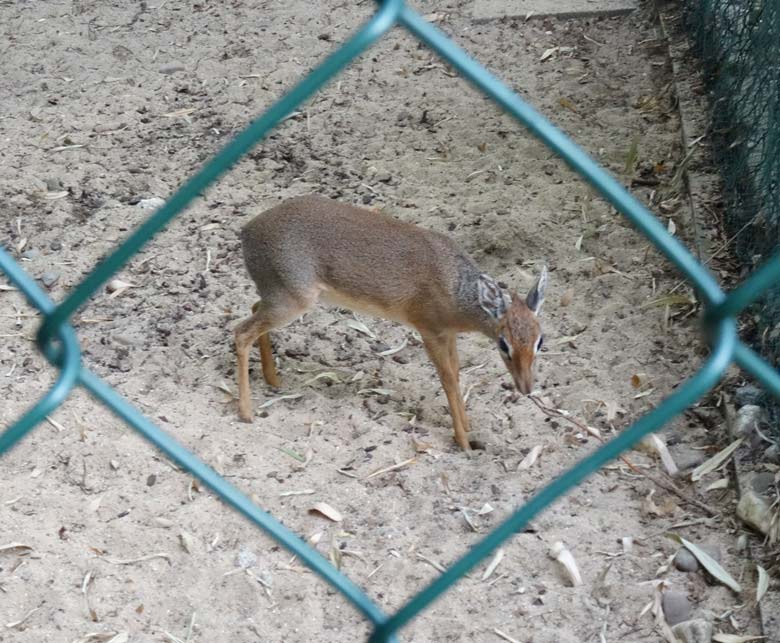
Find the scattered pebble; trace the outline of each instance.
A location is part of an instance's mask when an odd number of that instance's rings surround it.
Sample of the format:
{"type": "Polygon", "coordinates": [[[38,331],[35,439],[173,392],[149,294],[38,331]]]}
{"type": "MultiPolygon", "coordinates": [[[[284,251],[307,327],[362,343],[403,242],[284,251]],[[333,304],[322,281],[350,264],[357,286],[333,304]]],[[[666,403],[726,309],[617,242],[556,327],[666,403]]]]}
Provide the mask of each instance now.
{"type": "Polygon", "coordinates": [[[165,204],[164,198],[156,197],[153,197],[145,199],[141,199],[136,203],[137,207],[144,209],[156,209],[160,207],[165,204]]]}
{"type": "Polygon", "coordinates": [[[772,517],[769,504],[763,497],[755,492],[752,488],[743,489],[743,491],[737,506],[737,516],[749,525],[764,534],[768,534],[771,527],[772,517]]]}
{"type": "Polygon", "coordinates": [[[31,260],[37,258],[41,254],[39,250],[36,248],[31,248],[27,250],[22,254],[23,258],[31,260]]]}
{"type": "Polygon", "coordinates": [[[675,567],[680,571],[688,573],[696,572],[699,568],[698,560],[684,547],[681,547],[674,556],[673,562],[675,567]]]}
{"type": "Polygon", "coordinates": [[[707,459],[705,453],[701,451],[693,451],[685,449],[687,450],[675,453],[675,462],[681,475],[694,469],[703,463],[707,459]]]}
{"type": "Polygon", "coordinates": [[[721,562],[721,551],[718,545],[705,543],[706,544],[699,544],[699,548],[717,562],[721,562]]]}
{"type": "Polygon", "coordinates": [[[252,567],[256,565],[257,561],[257,556],[244,544],[239,551],[237,557],[237,565],[243,569],[247,569],[252,567]]]}
{"type": "Polygon", "coordinates": [[[184,64],[177,62],[172,62],[161,65],[158,69],[158,73],[169,75],[185,70],[184,64]]]}
{"type": "Polygon", "coordinates": [[[680,643],[710,643],[712,639],[713,628],[711,623],[703,619],[694,619],[681,622],[672,627],[672,632],[680,643]]]}
{"type": "Polygon", "coordinates": [[[94,124],[93,131],[97,133],[104,133],[116,131],[121,129],[125,127],[126,123],[119,121],[109,121],[109,122],[94,124]]]}
{"type": "Polygon", "coordinates": [[[754,475],[751,482],[752,489],[759,494],[763,494],[774,485],[775,474],[767,471],[768,472],[761,472],[754,475]]]}
{"type": "Polygon", "coordinates": [[[780,464],[780,446],[777,444],[773,444],[764,451],[764,456],[768,462],[775,464],[780,464]]]}
{"type": "Polygon", "coordinates": [[[50,249],[54,251],[58,251],[62,249],[63,246],[60,240],[53,240],[50,244],[50,249]]]}
{"type": "Polygon", "coordinates": [[[122,345],[127,346],[134,346],[140,344],[139,340],[129,335],[120,333],[117,333],[112,335],[113,340],[122,345]]]}
{"type": "Polygon", "coordinates": [[[52,271],[46,271],[41,277],[42,282],[46,288],[50,289],[58,282],[60,278],[60,274],[56,272],[52,271]]]}
{"type": "Polygon", "coordinates": [[[691,611],[691,604],[686,594],[676,590],[669,590],[664,593],[662,601],[663,612],[668,623],[671,627],[686,620],[690,617],[691,611]]]}
{"type": "Polygon", "coordinates": [[[59,178],[55,177],[50,177],[45,179],[45,185],[48,192],[58,192],[62,190],[63,186],[62,182],[59,178]]]}
{"type": "Polygon", "coordinates": [[[735,393],[735,399],[737,406],[742,407],[748,405],[757,405],[764,395],[763,390],[753,384],[748,384],[738,388],[735,393]]]}
{"type": "Polygon", "coordinates": [[[735,437],[744,437],[750,440],[756,433],[756,429],[766,423],[766,413],[762,407],[754,405],[745,405],[738,410],[732,428],[735,437]]]}

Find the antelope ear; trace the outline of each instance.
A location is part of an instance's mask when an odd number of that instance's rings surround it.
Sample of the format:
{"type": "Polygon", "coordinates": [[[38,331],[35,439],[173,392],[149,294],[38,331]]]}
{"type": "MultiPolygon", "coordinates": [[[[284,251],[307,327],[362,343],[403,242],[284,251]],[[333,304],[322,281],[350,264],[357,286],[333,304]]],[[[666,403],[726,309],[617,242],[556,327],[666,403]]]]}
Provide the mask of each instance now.
{"type": "Polygon", "coordinates": [[[544,301],[544,295],[548,279],[548,274],[547,267],[543,266],[539,277],[534,285],[529,292],[526,298],[526,303],[528,307],[534,314],[538,316],[541,310],[542,305],[544,301]]]}
{"type": "Polygon", "coordinates": [[[485,274],[481,274],[478,279],[478,293],[479,303],[482,309],[486,311],[493,319],[498,320],[506,313],[506,302],[503,292],[496,282],[489,276],[485,274]]]}

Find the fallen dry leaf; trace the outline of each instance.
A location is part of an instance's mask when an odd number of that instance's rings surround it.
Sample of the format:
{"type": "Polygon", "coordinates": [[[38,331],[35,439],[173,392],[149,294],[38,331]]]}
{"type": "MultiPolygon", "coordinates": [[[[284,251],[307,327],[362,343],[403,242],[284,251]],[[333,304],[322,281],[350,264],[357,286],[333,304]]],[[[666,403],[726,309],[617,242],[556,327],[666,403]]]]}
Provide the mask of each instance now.
{"type": "Polygon", "coordinates": [[[307,513],[314,514],[318,514],[334,522],[341,522],[343,518],[342,514],[330,505],[324,502],[318,502],[309,509],[307,513]]]}

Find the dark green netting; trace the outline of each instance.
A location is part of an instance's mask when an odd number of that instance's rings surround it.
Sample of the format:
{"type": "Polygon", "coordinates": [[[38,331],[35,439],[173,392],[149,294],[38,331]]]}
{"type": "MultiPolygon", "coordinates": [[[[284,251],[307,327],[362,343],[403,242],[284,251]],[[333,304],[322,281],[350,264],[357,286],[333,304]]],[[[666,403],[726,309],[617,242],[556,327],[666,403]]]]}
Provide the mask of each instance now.
{"type": "MultiPolygon", "coordinates": [[[[734,239],[731,247],[747,272],[776,252],[780,238],[780,0],[686,0],[684,15],[695,49],[703,64],[707,85],[711,95],[713,144],[724,183],[725,221],[727,236],[734,239]]],[[[751,311],[756,330],[751,339],[756,349],[774,366],[780,365],[780,279],[776,281],[751,311]]],[[[780,405],[773,402],[768,406],[776,419],[780,419],[780,405]]],[[[780,426],[776,420],[773,424],[776,435],[780,435],[780,426]]]]}

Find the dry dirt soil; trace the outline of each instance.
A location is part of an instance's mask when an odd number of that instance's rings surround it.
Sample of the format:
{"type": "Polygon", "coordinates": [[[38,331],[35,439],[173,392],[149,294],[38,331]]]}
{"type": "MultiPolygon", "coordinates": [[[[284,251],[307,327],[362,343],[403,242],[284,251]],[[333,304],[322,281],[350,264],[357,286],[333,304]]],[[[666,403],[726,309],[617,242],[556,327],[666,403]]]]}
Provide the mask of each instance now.
{"type": "MultiPolygon", "coordinates": [[[[512,393],[498,353],[487,339],[466,335],[459,341],[470,420],[484,447],[468,457],[454,446],[446,400],[417,337],[404,326],[363,316],[367,336],[347,311],[319,308],[274,336],[283,390],[268,389],[252,356],[255,408],[266,404],[251,426],[237,422],[232,329],[256,299],[239,251],[236,232],[250,217],[290,196],[314,192],[373,207],[454,237],[498,280],[524,293],[544,262],[551,269],[537,384],[543,400],[610,436],[659,403],[704,357],[694,315],[652,303],[679,279],[630,226],[541,145],[404,32],[396,30],[286,122],[127,265],[117,277],[134,285],[114,296],[103,290],[74,318],[85,363],[157,423],[341,567],[385,610],[392,612],[555,475],[597,447],[597,440],[512,393]],[[307,510],[322,501],[344,514],[337,525],[307,510]],[[532,466],[518,466],[536,446],[542,449],[532,466]],[[413,459],[404,467],[369,478],[371,472],[413,459]]],[[[372,2],[49,1],[0,3],[0,66],[0,240],[34,278],[42,278],[57,301],[149,214],[142,200],[168,197],[184,179],[349,34],[373,9],[372,2]]],[[[369,627],[344,600],[85,394],[78,392],[0,462],[0,545],[24,544],[0,550],[0,641],[26,642],[117,641],[364,641],[369,627]]],[[[486,580],[482,565],[403,631],[404,641],[500,641],[495,628],[522,642],[660,641],[650,603],[656,578],[689,595],[693,615],[713,619],[741,602],[727,588],[669,569],[669,529],[720,548],[722,564],[738,576],[741,566],[730,521],[713,519],[619,463],[592,477],[505,545],[503,560],[486,580]],[[560,539],[582,569],[583,586],[571,587],[547,552],[560,539]],[[633,550],[624,553],[621,538],[633,538],[633,550]]],[[[451,35],[627,183],[626,159],[639,161],[633,191],[643,200],[662,201],[682,153],[667,60],[648,15],[565,21],[540,19],[474,24],[469,2],[417,3],[451,35]]],[[[8,426],[48,388],[55,374],[31,343],[39,319],[18,292],[0,290],[0,427],[8,426]]],[[[706,432],[714,412],[702,406],[674,422],[664,434],[681,469],[702,461],[714,441],[706,432]]],[[[686,209],[671,196],[661,216],[687,237],[686,209]]],[[[660,462],[634,452],[639,469],[663,476],[660,462]]],[[[717,498],[677,482],[688,493],[719,506],[717,498]]],[[[750,627],[752,614],[742,609],[733,618],[750,627]]]]}

